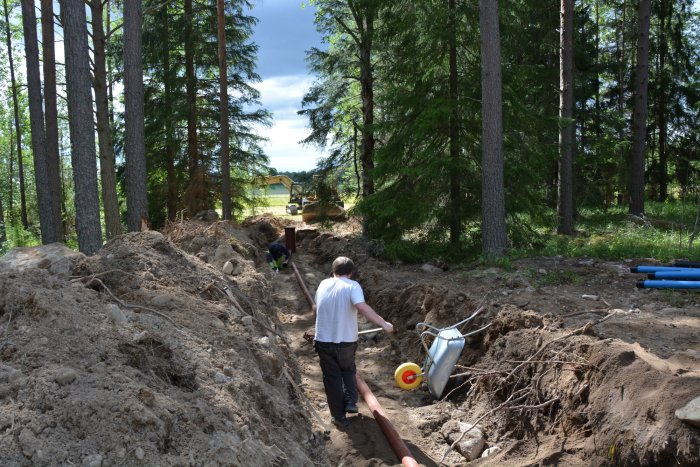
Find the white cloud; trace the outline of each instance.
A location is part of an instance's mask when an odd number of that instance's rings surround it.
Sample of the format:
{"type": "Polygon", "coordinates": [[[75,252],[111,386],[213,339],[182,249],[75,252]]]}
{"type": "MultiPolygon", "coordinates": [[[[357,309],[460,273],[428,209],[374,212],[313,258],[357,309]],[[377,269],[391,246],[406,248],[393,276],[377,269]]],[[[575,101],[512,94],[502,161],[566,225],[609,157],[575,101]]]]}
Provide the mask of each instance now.
{"type": "Polygon", "coordinates": [[[316,168],[317,160],[324,155],[315,148],[299,144],[309,133],[307,126],[308,121],[306,117],[300,116],[296,113],[301,107],[301,101],[304,95],[312,84],[313,78],[307,75],[291,75],[287,76],[278,76],[263,80],[255,86],[260,92],[262,105],[273,114],[273,127],[260,129],[259,134],[269,139],[263,146],[264,151],[270,158],[270,165],[280,171],[289,170],[293,171],[310,170],[316,168]]]}

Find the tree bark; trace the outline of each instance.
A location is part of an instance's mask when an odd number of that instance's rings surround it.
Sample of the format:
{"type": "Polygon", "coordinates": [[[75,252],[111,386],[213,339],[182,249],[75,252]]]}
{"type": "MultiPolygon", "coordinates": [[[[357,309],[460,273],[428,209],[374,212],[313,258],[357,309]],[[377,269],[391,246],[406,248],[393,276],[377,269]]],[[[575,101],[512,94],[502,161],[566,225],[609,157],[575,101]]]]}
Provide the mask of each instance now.
{"type": "Polygon", "coordinates": [[[573,195],[573,158],[574,126],[571,120],[573,116],[573,14],[574,0],[561,0],[560,21],[560,96],[559,114],[560,118],[559,143],[558,197],[557,211],[559,220],[558,233],[568,235],[573,235],[573,214],[574,210],[573,195]]]}
{"type": "MultiPolygon", "coordinates": [[[[375,191],[373,174],[374,168],[374,155],[375,139],[373,126],[374,122],[374,78],[372,68],[372,53],[374,34],[374,23],[376,16],[376,5],[371,1],[364,2],[348,0],[348,5],[356,26],[356,34],[347,27],[340,19],[336,18],[342,28],[349,32],[354,39],[358,47],[359,65],[360,72],[359,76],[361,100],[361,110],[363,121],[361,129],[361,145],[360,162],[362,170],[362,197],[371,196],[375,191]]],[[[363,219],[363,236],[369,236],[367,219],[363,219]]]]}
{"type": "Polygon", "coordinates": [[[498,0],[479,0],[480,18],[482,74],[481,78],[482,96],[481,110],[482,114],[482,251],[485,256],[501,257],[506,253],[507,237],[505,217],[504,172],[502,117],[502,87],[498,6],[498,0]]]}
{"type": "Polygon", "coordinates": [[[59,152],[58,131],[56,74],[53,0],[41,0],[42,47],[43,59],[44,87],[44,109],[46,144],[46,158],[52,215],[58,234],[59,241],[65,241],[65,235],[61,208],[62,184],[60,167],[61,165],[59,152]]]}
{"type": "Polygon", "coordinates": [[[97,176],[94,125],[92,115],[92,103],[90,69],[88,51],[86,16],[83,0],[64,0],[62,14],[64,29],[69,122],[71,145],[71,154],[75,192],[76,226],[78,238],[79,250],[87,255],[91,255],[98,251],[102,243],[97,176]]]}
{"type": "Polygon", "coordinates": [[[1,197],[0,196],[0,249],[2,249],[6,240],[6,232],[5,219],[2,201],[1,197]]]}
{"type": "Polygon", "coordinates": [[[107,39],[104,32],[102,0],[91,0],[90,5],[92,16],[94,59],[94,83],[96,118],[100,166],[101,189],[106,231],[106,238],[110,239],[122,233],[116,184],[114,149],[110,122],[108,89],[105,52],[107,39]]]}
{"type": "Polygon", "coordinates": [[[192,217],[202,210],[207,208],[207,190],[204,170],[201,166],[197,144],[197,80],[195,70],[195,50],[193,33],[193,7],[192,0],[184,0],[185,29],[184,33],[186,93],[187,107],[187,143],[189,182],[185,192],[185,202],[188,216],[192,217]]]}
{"type": "Polygon", "coordinates": [[[659,168],[659,175],[658,179],[659,187],[659,201],[664,202],[668,196],[668,159],[666,147],[667,145],[667,105],[666,90],[668,81],[666,71],[666,58],[668,50],[667,23],[672,18],[673,2],[666,0],[661,0],[660,5],[660,9],[658,35],[658,67],[657,78],[658,82],[657,105],[657,124],[659,133],[658,140],[659,168]]]}
{"type": "Polygon", "coordinates": [[[451,109],[449,120],[449,127],[450,179],[450,241],[453,246],[457,246],[462,232],[460,214],[461,197],[460,180],[461,176],[459,154],[460,149],[459,136],[458,80],[457,59],[457,47],[456,38],[457,34],[456,5],[456,0],[448,0],[449,18],[449,94],[451,109]]]}
{"type": "Polygon", "coordinates": [[[60,229],[54,216],[49,181],[46,147],[46,139],[44,123],[44,114],[42,106],[42,100],[36,20],[34,0],[22,0],[23,25],[27,74],[32,145],[36,186],[42,243],[46,244],[59,241],[59,235],[60,229]]]}
{"type": "MultiPolygon", "coordinates": [[[[19,114],[19,105],[17,95],[17,85],[14,70],[14,66],[12,48],[12,41],[9,18],[9,12],[7,0],[3,0],[6,31],[6,36],[12,91],[13,107],[15,130],[17,137],[17,148],[18,174],[20,187],[20,215],[22,224],[25,231],[28,227],[28,222],[26,204],[26,195],[24,175],[22,149],[22,135],[19,114]]],[[[12,182],[12,162],[10,162],[10,178],[12,182]]],[[[10,207],[12,210],[12,201],[13,197],[11,192],[10,197],[10,207]]]]}
{"type": "MultiPolygon", "coordinates": [[[[620,121],[624,121],[625,109],[625,74],[626,56],[625,37],[626,17],[625,0],[622,0],[620,6],[621,16],[617,33],[617,46],[618,78],[617,107],[620,121]]],[[[618,166],[619,179],[618,194],[618,204],[623,203],[625,199],[628,199],[629,191],[629,173],[630,165],[629,154],[620,152],[620,158],[618,166]]],[[[624,141],[625,137],[625,126],[623,122],[618,125],[618,137],[620,141],[624,141]]]]}
{"type": "Polygon", "coordinates": [[[220,158],[222,183],[221,187],[222,191],[222,209],[223,219],[230,220],[232,215],[230,185],[231,181],[230,174],[229,147],[228,92],[225,27],[225,21],[224,0],[217,0],[218,59],[219,63],[220,124],[220,158]]]}
{"type": "Polygon", "coordinates": [[[127,217],[129,231],[139,231],[143,220],[148,220],[147,183],[147,171],[145,153],[144,100],[142,52],[142,13],[141,0],[125,0],[123,13],[124,19],[124,67],[125,111],[125,151],[127,167],[126,173],[127,217]]]}
{"type": "Polygon", "coordinates": [[[650,0],[640,0],[638,10],[638,22],[639,26],[637,44],[637,61],[635,73],[633,125],[633,136],[631,157],[632,163],[630,190],[630,201],[629,212],[634,215],[644,216],[645,162],[646,129],[648,94],[648,62],[650,15],[650,0]]]}
{"type": "MultiPolygon", "coordinates": [[[[166,143],[165,150],[166,154],[167,214],[169,220],[175,220],[177,211],[177,180],[175,170],[175,153],[174,132],[171,118],[165,118],[165,133],[166,143]]],[[[164,103],[167,115],[173,115],[173,100],[171,80],[172,78],[172,73],[170,61],[170,53],[169,14],[167,4],[162,10],[163,31],[162,44],[163,48],[162,50],[164,77],[164,103]]]]}

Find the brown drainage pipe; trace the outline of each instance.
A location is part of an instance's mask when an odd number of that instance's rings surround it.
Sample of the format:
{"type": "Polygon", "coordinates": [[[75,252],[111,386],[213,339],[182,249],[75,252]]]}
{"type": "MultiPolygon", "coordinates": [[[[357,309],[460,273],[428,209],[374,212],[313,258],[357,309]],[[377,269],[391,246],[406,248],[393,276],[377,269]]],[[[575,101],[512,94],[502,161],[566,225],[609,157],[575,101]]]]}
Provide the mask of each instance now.
{"type": "Polygon", "coordinates": [[[385,414],[381,406],[359,373],[358,371],[356,374],[356,383],[359,392],[370,409],[375,420],[379,425],[384,434],[396,455],[400,459],[403,466],[410,467],[417,467],[418,464],[403,440],[385,414]]]}
{"type": "MultiPolygon", "coordinates": [[[[401,461],[402,465],[408,467],[416,467],[419,465],[413,457],[408,448],[392,424],[386,416],[381,406],[359,373],[360,372],[356,372],[356,383],[359,392],[370,409],[375,420],[379,425],[393,450],[397,456],[401,461]]],[[[291,262],[293,270],[301,288],[310,305],[315,311],[315,302],[313,297],[309,291],[299,271],[295,264],[291,262]]]]}
{"type": "Polygon", "coordinates": [[[292,269],[303,292],[312,309],[314,309],[315,303],[314,299],[307,287],[298,269],[295,264],[291,262],[292,269]]]}

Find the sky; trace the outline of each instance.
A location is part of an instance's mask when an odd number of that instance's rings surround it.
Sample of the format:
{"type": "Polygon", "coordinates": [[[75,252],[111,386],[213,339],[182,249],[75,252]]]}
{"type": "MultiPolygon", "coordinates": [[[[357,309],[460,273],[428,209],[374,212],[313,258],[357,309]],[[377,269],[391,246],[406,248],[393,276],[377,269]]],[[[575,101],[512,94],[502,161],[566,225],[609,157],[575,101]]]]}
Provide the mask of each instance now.
{"type": "Polygon", "coordinates": [[[316,32],[314,25],[314,8],[309,6],[302,8],[302,0],[257,0],[250,14],[259,20],[254,29],[253,40],[259,47],[257,70],[263,81],[254,85],[261,93],[262,106],[273,114],[273,125],[269,128],[261,128],[259,133],[270,140],[263,145],[263,149],[270,159],[270,166],[280,171],[307,171],[315,168],[319,159],[325,155],[314,147],[299,144],[309,133],[307,118],[295,114],[300,109],[303,96],[310,87],[314,79],[307,69],[305,59],[305,51],[313,47],[323,48],[320,34],[316,32]]]}

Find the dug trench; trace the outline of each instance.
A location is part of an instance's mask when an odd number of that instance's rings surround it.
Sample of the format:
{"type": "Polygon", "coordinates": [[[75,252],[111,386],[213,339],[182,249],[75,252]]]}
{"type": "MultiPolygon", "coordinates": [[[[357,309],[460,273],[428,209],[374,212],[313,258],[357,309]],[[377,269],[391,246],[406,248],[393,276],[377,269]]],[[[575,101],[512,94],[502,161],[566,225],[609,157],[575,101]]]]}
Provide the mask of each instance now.
{"type": "MultiPolygon", "coordinates": [[[[365,403],[344,432],[331,427],[317,359],[308,336],[313,334],[314,316],[292,272],[272,276],[265,268],[265,246],[281,237],[289,222],[263,215],[239,224],[227,222],[188,222],[171,224],[161,232],[133,233],[109,241],[97,255],[87,258],[56,245],[17,250],[0,260],[0,455],[6,465],[340,465],[349,466],[399,464],[365,403]]],[[[293,260],[311,291],[328,275],[331,261],[340,254],[354,258],[368,303],[399,329],[395,335],[374,334],[360,338],[358,369],[420,465],[697,465],[700,461],[699,429],[676,418],[675,412],[700,394],[700,300],[694,294],[635,289],[628,263],[559,258],[534,258],[515,262],[510,270],[483,266],[448,268],[444,264],[416,265],[382,262],[373,255],[378,246],[361,241],[357,222],[349,221],[329,230],[297,224],[297,251],[293,260]],[[426,353],[414,328],[421,321],[442,328],[458,322],[483,307],[473,326],[491,325],[487,330],[469,338],[441,400],[435,400],[423,385],[410,392],[394,385],[394,368],[408,360],[422,364],[426,353]]]]}

